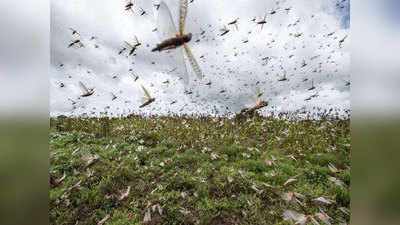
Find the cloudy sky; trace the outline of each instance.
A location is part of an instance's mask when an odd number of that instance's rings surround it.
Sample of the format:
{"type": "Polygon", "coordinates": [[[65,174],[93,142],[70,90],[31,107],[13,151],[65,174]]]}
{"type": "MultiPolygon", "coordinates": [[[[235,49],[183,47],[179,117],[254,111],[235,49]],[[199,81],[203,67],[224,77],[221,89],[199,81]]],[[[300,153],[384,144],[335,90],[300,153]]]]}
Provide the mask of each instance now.
{"type": "MultiPolygon", "coordinates": [[[[265,114],[271,111],[288,111],[312,107],[350,109],[350,86],[345,86],[350,79],[350,70],[349,1],[301,0],[262,1],[256,0],[194,0],[189,6],[185,32],[194,34],[189,45],[205,76],[202,80],[198,80],[186,59],[182,62],[182,49],[159,53],[150,51],[161,40],[156,29],[166,23],[157,21],[158,13],[151,1],[136,1],[132,10],[124,11],[127,1],[121,0],[110,1],[102,0],[52,0],[51,5],[51,57],[50,80],[50,115],[80,115],[84,113],[95,116],[105,112],[115,115],[135,113],[157,114],[174,113],[224,113],[228,110],[236,112],[252,104],[252,96],[259,90],[264,93],[261,98],[269,101],[270,105],[261,111],[265,114]],[[140,85],[145,86],[157,100],[147,107],[140,109],[143,95],[140,85]],[[135,50],[135,55],[129,56],[129,49],[119,55],[119,51],[126,46],[123,41],[135,43],[135,35],[142,44],[135,50]],[[190,95],[184,94],[184,83],[179,79],[186,63],[189,79],[188,88],[194,92],[190,95]],[[82,93],[78,85],[79,81],[96,91],[92,96],[84,98],[80,97],[82,93]],[[84,47],[67,47],[71,42],[78,39],[83,43],[84,47]],[[266,14],[266,23],[263,28],[255,23],[262,20],[266,14]],[[226,26],[230,31],[222,37],[220,29],[226,26]],[[227,24],[238,18],[237,27],[227,24]],[[69,27],[76,30],[80,33],[73,35],[69,27]],[[279,81],[286,73],[287,81],[279,81]],[[315,89],[310,90],[313,81],[315,89]],[[117,97],[114,101],[111,92],[117,97]]],[[[178,1],[166,0],[173,16],[174,23],[178,25],[178,1]]]]}

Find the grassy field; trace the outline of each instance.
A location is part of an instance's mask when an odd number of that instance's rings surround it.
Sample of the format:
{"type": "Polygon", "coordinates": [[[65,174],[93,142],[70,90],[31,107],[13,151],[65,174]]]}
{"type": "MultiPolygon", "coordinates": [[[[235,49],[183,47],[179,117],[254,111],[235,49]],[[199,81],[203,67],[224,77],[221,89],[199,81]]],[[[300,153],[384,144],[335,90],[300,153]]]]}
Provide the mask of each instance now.
{"type": "Polygon", "coordinates": [[[350,120],[285,120],[258,117],[239,119],[157,117],[149,118],[134,116],[129,118],[119,119],[80,119],[65,118],[51,119],[50,142],[50,224],[240,224],[330,224],[348,223],[350,219],[348,211],[350,204],[350,120]]]}

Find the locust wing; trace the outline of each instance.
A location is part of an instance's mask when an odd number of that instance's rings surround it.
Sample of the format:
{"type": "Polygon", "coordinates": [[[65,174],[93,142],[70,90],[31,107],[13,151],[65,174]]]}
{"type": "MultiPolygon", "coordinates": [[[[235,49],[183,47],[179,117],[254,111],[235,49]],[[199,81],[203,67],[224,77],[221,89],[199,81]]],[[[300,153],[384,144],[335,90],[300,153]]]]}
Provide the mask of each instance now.
{"type": "Polygon", "coordinates": [[[167,5],[164,1],[160,1],[160,6],[158,11],[157,24],[157,29],[160,40],[163,41],[170,38],[174,37],[178,34],[176,30],[175,24],[174,24],[171,12],[167,5]]]}
{"type": "Polygon", "coordinates": [[[89,91],[85,85],[80,81],[79,80],[79,85],[81,89],[84,93],[88,93],[89,91]]]}
{"type": "Polygon", "coordinates": [[[126,41],[124,41],[127,46],[131,48],[135,47],[133,46],[129,43],[126,41]]]}
{"type": "Polygon", "coordinates": [[[189,47],[185,42],[184,47],[185,51],[187,55],[189,61],[195,73],[199,79],[202,79],[203,77],[203,75],[199,65],[198,64],[189,47]]]}
{"type": "Polygon", "coordinates": [[[189,78],[183,51],[185,51],[181,48],[177,48],[179,49],[174,50],[169,53],[170,56],[173,61],[171,64],[174,68],[173,74],[177,76],[181,81],[182,79],[185,89],[189,83],[189,78]]]}
{"type": "Polygon", "coordinates": [[[138,39],[136,35],[135,36],[136,45],[137,45],[141,44],[138,39]]]}
{"type": "Polygon", "coordinates": [[[149,93],[146,88],[145,89],[143,85],[141,85],[142,88],[145,95],[147,99],[151,99],[151,97],[149,93]]]}
{"type": "Polygon", "coordinates": [[[261,93],[259,88],[257,88],[256,92],[252,97],[252,104],[253,106],[258,104],[260,102],[260,98],[262,94],[263,93],[261,93]]]}
{"type": "Polygon", "coordinates": [[[184,33],[185,24],[187,15],[188,4],[187,0],[180,0],[179,17],[179,34],[181,35],[185,34],[184,33]]]}
{"type": "Polygon", "coordinates": [[[251,108],[257,105],[261,101],[260,98],[262,94],[262,93],[258,87],[257,88],[255,93],[250,95],[246,95],[246,98],[244,102],[245,107],[251,108]]]}

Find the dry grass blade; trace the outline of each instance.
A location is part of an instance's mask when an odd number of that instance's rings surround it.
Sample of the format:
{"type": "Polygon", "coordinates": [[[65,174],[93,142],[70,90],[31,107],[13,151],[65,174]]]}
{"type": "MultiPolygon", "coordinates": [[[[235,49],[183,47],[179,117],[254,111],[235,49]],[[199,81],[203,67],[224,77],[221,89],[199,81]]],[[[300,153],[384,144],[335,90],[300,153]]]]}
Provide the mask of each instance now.
{"type": "Polygon", "coordinates": [[[286,186],[298,180],[295,178],[290,178],[282,185],[286,186]]]}
{"type": "Polygon", "coordinates": [[[108,213],[104,218],[97,223],[97,225],[104,225],[107,221],[107,220],[111,218],[111,217],[108,213]]]}

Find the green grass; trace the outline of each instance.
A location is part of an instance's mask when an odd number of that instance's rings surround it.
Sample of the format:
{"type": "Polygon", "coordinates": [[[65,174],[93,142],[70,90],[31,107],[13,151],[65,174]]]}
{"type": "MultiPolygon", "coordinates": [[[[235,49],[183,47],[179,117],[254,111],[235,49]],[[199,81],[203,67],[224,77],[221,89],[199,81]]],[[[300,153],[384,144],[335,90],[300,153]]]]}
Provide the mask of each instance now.
{"type": "Polygon", "coordinates": [[[340,206],[349,208],[350,202],[349,189],[341,187],[328,180],[332,175],[350,186],[350,120],[325,120],[314,121],[284,120],[256,117],[240,120],[234,119],[157,117],[147,118],[135,117],[120,119],[51,119],[50,142],[50,175],[51,179],[50,202],[50,224],[96,224],[108,214],[112,217],[104,224],[145,224],[143,220],[146,212],[150,210],[151,220],[146,224],[288,224],[281,216],[287,208],[306,215],[312,215],[323,210],[332,218],[331,222],[336,225],[340,221],[349,221],[350,217],[339,210],[340,206]],[[281,196],[286,192],[296,192],[305,196],[301,201],[302,205],[285,201],[281,196]],[[318,206],[311,200],[325,195],[335,202],[335,204],[318,206]],[[99,161],[86,169],[87,161],[91,155],[99,155],[99,161]],[[330,162],[342,171],[338,174],[332,173],[327,166],[330,162]],[[118,201],[122,194],[127,190],[128,186],[132,187],[126,200],[118,201]],[[298,180],[286,186],[283,185],[288,179],[295,176],[298,180]],[[62,177],[65,172],[66,178],[57,185],[54,181],[62,177]],[[276,159],[272,165],[267,164],[272,158],[276,159]],[[70,188],[79,182],[80,188],[70,188]],[[162,210],[162,214],[158,214],[158,205],[162,210]]]}

